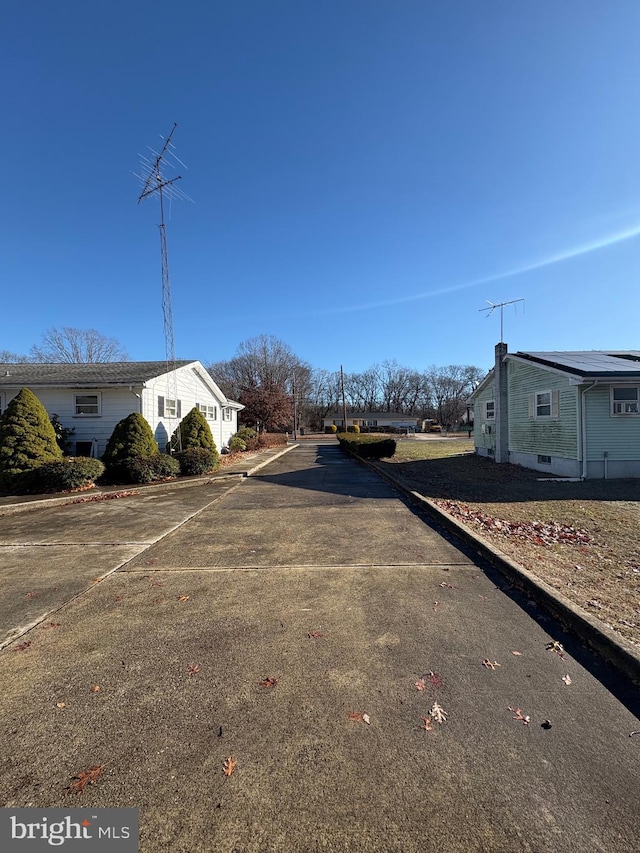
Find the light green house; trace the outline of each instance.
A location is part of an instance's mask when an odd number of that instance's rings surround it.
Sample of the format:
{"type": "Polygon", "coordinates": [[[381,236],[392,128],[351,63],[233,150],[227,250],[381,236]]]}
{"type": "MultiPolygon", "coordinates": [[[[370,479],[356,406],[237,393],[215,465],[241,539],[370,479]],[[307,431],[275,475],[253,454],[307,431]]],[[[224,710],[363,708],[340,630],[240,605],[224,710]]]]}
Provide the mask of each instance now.
{"type": "Polygon", "coordinates": [[[506,344],[497,344],[495,365],[473,393],[475,450],[477,454],[543,472],[550,476],[582,478],[607,478],[640,477],[640,351],[518,352],[509,354],[506,344]]]}

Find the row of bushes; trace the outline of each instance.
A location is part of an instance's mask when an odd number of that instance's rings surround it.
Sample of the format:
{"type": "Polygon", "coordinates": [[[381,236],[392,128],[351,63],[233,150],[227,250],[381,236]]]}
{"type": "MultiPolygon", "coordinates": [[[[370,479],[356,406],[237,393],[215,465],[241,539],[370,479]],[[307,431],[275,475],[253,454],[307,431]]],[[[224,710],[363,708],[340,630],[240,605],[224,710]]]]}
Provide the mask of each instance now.
{"type": "Polygon", "coordinates": [[[11,401],[0,418],[0,485],[15,493],[33,493],[71,491],[91,487],[98,478],[110,483],[148,483],[181,475],[198,475],[216,471],[220,458],[209,425],[201,412],[194,408],[183,419],[172,436],[167,450],[174,450],[173,454],[161,453],[148,422],[138,413],[132,413],[116,425],[101,460],[82,457],[64,457],[56,429],[56,419],[50,418],[38,398],[24,387],[11,401]]]}
{"type": "Polygon", "coordinates": [[[396,448],[396,440],[389,438],[379,438],[373,435],[359,435],[348,433],[339,433],[337,437],[341,447],[345,450],[354,454],[362,458],[373,459],[389,458],[394,455],[396,448]]]}

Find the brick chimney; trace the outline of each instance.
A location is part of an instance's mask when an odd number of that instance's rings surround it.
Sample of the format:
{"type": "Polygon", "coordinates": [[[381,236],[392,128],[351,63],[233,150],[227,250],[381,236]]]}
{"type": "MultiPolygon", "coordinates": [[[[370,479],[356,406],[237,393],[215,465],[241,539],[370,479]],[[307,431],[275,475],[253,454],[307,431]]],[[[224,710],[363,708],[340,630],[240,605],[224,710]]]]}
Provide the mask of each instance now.
{"type": "Polygon", "coordinates": [[[495,462],[504,463],[509,462],[508,413],[508,401],[507,368],[504,358],[508,350],[507,343],[499,343],[495,347],[494,391],[495,409],[495,462]]]}

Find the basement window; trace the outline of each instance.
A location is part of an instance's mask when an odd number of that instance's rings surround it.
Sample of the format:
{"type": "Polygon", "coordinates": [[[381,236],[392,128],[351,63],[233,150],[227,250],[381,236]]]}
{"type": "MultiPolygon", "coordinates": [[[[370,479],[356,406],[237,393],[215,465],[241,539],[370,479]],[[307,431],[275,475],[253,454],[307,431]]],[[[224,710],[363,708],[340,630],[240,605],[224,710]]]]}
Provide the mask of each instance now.
{"type": "Polygon", "coordinates": [[[639,405],[639,387],[613,387],[611,390],[611,415],[636,415],[640,414],[639,405]]]}
{"type": "Polygon", "coordinates": [[[538,463],[541,464],[550,465],[551,463],[551,457],[550,455],[546,455],[538,454],[538,463]]]}

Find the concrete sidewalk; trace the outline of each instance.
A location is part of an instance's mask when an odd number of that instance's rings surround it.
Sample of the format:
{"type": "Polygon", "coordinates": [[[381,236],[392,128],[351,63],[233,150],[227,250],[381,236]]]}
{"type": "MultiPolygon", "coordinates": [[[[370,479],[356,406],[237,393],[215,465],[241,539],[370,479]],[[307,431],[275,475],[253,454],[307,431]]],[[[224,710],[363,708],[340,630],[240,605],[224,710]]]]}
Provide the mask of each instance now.
{"type": "Polygon", "coordinates": [[[59,608],[52,625],[42,624],[0,653],[0,742],[6,745],[0,760],[0,803],[9,806],[135,806],[140,808],[142,853],[386,851],[521,851],[567,853],[590,850],[624,853],[637,849],[640,739],[638,719],[604,685],[602,664],[565,638],[557,625],[516,593],[509,593],[492,569],[432,527],[378,476],[332,446],[304,445],[276,459],[253,476],[229,484],[212,497],[201,487],[174,490],[157,500],[165,526],[171,516],[187,519],[164,536],[153,532],[154,499],[129,504],[129,517],[111,501],[21,515],[21,524],[48,516],[49,540],[65,538],[65,517],[104,543],[137,511],[154,541],[104,579],[59,608]],[[79,797],[66,790],[74,774],[101,765],[101,777],[79,797]],[[231,756],[238,763],[232,776],[223,775],[223,762],[231,756]]]}

